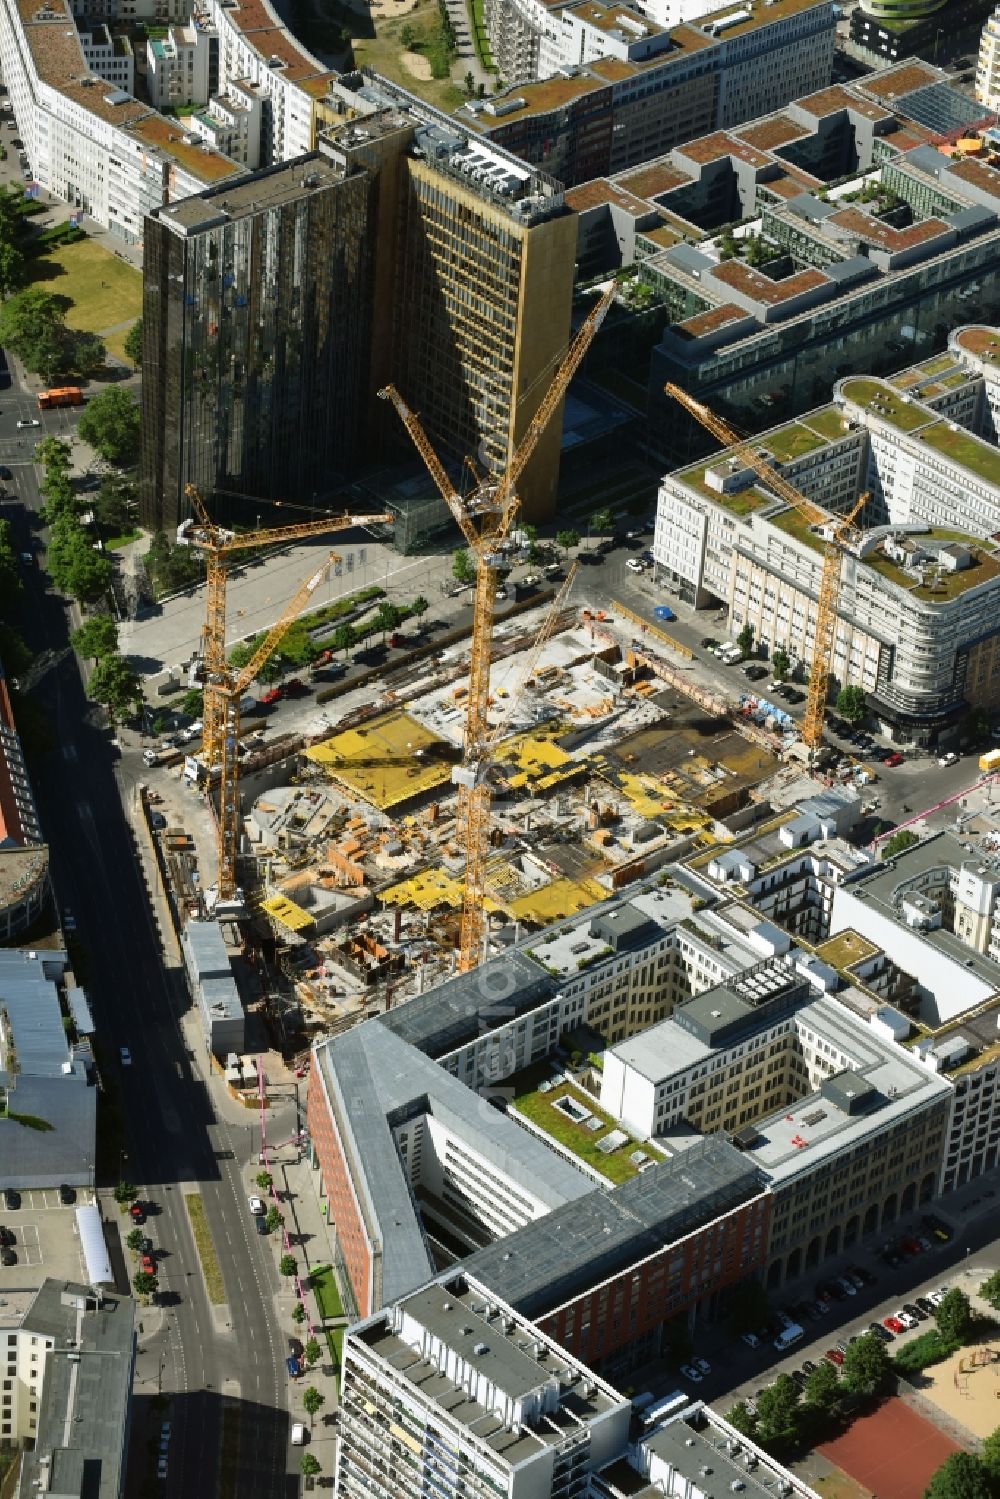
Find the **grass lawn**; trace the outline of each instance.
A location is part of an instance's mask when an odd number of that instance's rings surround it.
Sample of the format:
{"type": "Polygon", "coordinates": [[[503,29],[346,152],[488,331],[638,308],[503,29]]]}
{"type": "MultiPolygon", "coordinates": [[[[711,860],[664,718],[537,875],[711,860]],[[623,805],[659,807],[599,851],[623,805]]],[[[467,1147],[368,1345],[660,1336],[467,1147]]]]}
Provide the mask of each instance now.
{"type": "Polygon", "coordinates": [[[839,407],[832,405],[810,414],[803,418],[803,422],[810,428],[821,436],[830,440],[834,440],[846,435],[845,420],[844,415],[839,407]]]}
{"type": "Polygon", "coordinates": [[[343,1308],[331,1266],[327,1265],[312,1270],[310,1278],[310,1286],[316,1298],[318,1308],[323,1319],[338,1318],[344,1315],[343,1308]]]}
{"type": "Polygon", "coordinates": [[[824,548],[824,542],[822,538],[811,530],[807,521],[795,510],[790,508],[771,518],[771,524],[817,551],[822,552],[824,548]]]}
{"type": "Polygon", "coordinates": [[[346,1327],[339,1327],[334,1329],[327,1330],[325,1335],[328,1348],[331,1358],[339,1371],[342,1366],[342,1351],[346,1327]]]}
{"type": "Polygon", "coordinates": [[[140,537],[142,533],[139,529],[134,529],[121,535],[106,539],[104,545],[107,550],[112,550],[121,548],[140,537]]]}
{"type": "Polygon", "coordinates": [[[870,410],[874,401],[879,402],[879,409],[875,409],[874,414],[881,417],[902,431],[909,432],[928,423],[926,409],[907,403],[889,384],[878,380],[856,378],[846,381],[842,387],[845,398],[870,410]]]}
{"type": "Polygon", "coordinates": [[[225,1303],[225,1289],[220,1265],[205,1212],[203,1200],[199,1193],[184,1193],[184,1199],[201,1265],[210,1302],[221,1305],[225,1303]]]}
{"type": "Polygon", "coordinates": [[[705,481],[706,470],[717,460],[713,459],[703,462],[677,476],[689,487],[736,516],[745,516],[764,506],[778,503],[777,498],[766,494],[755,486],[749,486],[738,491],[727,493],[710,488],[705,481]]]}
{"type": "Polygon", "coordinates": [[[26,263],[29,283],[69,300],[66,321],[71,328],[97,333],[124,322],[131,323],[140,316],[142,309],[142,274],[91,239],[87,239],[73,244],[56,248],[44,256],[26,263]]]}
{"type": "Polygon", "coordinates": [[[417,0],[416,7],[405,16],[393,19],[375,18],[376,36],[352,37],[352,50],[356,67],[368,66],[399,84],[441,110],[449,113],[466,99],[464,91],[447,78],[438,80],[421,78],[407,68],[404,59],[409,55],[399,39],[403,26],[409,25],[418,38],[429,41],[439,27],[439,11],[435,0],[417,0]]]}

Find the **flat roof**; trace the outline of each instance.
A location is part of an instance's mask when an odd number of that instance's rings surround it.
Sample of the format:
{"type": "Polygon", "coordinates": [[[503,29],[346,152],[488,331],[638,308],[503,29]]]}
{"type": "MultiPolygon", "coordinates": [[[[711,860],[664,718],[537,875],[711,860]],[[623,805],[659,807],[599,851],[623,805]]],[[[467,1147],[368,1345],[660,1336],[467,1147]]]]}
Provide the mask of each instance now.
{"type": "Polygon", "coordinates": [[[402,1003],[377,1018],[377,1023],[436,1060],[511,1018],[515,1018],[549,1001],[555,992],[554,980],[523,952],[515,948],[504,955],[488,959],[470,973],[457,975],[402,1003]]]}
{"type": "Polygon", "coordinates": [[[757,1166],[720,1135],[709,1135],[695,1141],[669,1160],[653,1166],[610,1191],[600,1189],[529,1224],[496,1243],[479,1250],[463,1263],[465,1269],[524,1314],[537,1317],[584,1290],[759,1194],[762,1188],[757,1166]]]}
{"type": "Polygon", "coordinates": [[[184,233],[192,233],[217,223],[221,218],[236,221],[285,206],[302,198],[306,193],[337,185],[343,181],[343,173],[339,166],[318,153],[309,153],[290,162],[250,174],[243,169],[237,180],[216,184],[177,202],[156,210],[154,217],[184,233]],[[305,177],[315,184],[307,190],[303,188],[305,177]]]}
{"type": "Polygon", "coordinates": [[[242,175],[246,169],[215,150],[199,138],[192,139],[191,133],[184,129],[183,124],[155,113],[146,113],[143,117],[123,126],[126,132],[142,142],[144,146],[157,148],[169,156],[193,176],[207,183],[213,183],[225,178],[242,175]]]}

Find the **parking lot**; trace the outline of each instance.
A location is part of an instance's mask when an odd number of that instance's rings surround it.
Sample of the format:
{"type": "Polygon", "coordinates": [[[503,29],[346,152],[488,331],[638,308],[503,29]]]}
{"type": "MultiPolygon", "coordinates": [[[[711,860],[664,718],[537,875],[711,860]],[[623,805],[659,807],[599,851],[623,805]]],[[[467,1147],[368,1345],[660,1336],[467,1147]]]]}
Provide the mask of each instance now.
{"type": "Polygon", "coordinates": [[[62,1205],[57,1189],[34,1189],[20,1191],[20,1207],[8,1208],[0,1196],[0,1226],[3,1230],[4,1246],[17,1257],[13,1265],[4,1264],[2,1273],[4,1288],[13,1291],[38,1286],[45,1276],[85,1282],[87,1277],[77,1229],[75,1207],[95,1201],[92,1191],[78,1190],[73,1205],[62,1205]]]}

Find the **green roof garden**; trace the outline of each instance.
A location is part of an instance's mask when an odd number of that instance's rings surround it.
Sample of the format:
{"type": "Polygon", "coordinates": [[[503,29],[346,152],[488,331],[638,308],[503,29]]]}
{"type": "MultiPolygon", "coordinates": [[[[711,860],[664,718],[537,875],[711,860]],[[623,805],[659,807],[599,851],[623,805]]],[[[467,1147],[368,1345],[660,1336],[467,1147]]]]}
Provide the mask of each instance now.
{"type": "MultiPolygon", "coordinates": [[[[947,604],[971,589],[989,581],[1000,575],[1000,559],[994,554],[974,548],[972,565],[965,569],[941,573],[933,583],[920,584],[897,563],[880,552],[872,552],[865,556],[864,564],[921,602],[932,604],[947,604]]],[[[922,534],[926,538],[946,543],[954,541],[971,546],[972,538],[962,533],[936,529],[922,534]]]]}
{"type": "Polygon", "coordinates": [[[578,1159],[614,1184],[623,1182],[638,1174],[638,1168],[629,1157],[639,1147],[654,1161],[660,1159],[659,1155],[642,1147],[630,1136],[616,1149],[605,1153],[598,1149],[599,1143],[614,1130],[621,1128],[613,1118],[602,1111],[590,1097],[572,1084],[555,1082],[543,1093],[538,1084],[552,1080],[549,1065],[544,1063],[526,1069],[513,1078],[514,1093],[513,1108],[578,1159]],[[555,1104],[566,1099],[583,1113],[600,1122],[600,1128],[588,1128],[588,1122],[577,1122],[555,1104]]]}
{"type": "Polygon", "coordinates": [[[809,524],[799,512],[791,507],[770,518],[771,524],[797,540],[820,552],[824,550],[824,539],[810,528],[809,524]]]}
{"type": "Polygon", "coordinates": [[[704,482],[706,469],[723,460],[724,454],[719,454],[713,459],[699,464],[676,476],[689,488],[738,517],[746,516],[767,505],[775,505],[776,499],[754,486],[749,486],[736,492],[726,493],[713,489],[704,482]]]}
{"type": "Polygon", "coordinates": [[[1000,487],[1000,453],[988,443],[961,428],[956,429],[949,421],[939,421],[920,432],[920,440],[992,485],[1000,487]]]}
{"type": "Polygon", "coordinates": [[[842,409],[834,404],[802,417],[802,422],[825,439],[832,441],[847,435],[846,418],[842,409]]]}
{"type": "Polygon", "coordinates": [[[934,420],[924,408],[905,400],[887,382],[862,378],[845,380],[842,388],[845,398],[883,418],[904,432],[910,432],[934,420]]]}
{"type": "Polygon", "coordinates": [[[790,462],[811,452],[823,445],[822,441],[816,434],[800,423],[796,422],[763,435],[757,441],[757,445],[766,448],[778,463],[790,462]]]}

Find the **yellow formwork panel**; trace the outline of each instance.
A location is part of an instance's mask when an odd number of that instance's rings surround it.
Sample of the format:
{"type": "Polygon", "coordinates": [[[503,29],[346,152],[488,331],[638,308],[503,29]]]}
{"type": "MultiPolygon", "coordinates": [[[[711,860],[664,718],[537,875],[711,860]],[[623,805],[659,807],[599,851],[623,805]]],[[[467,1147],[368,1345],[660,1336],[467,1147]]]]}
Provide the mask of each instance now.
{"type": "Polygon", "coordinates": [[[450,783],[452,749],[446,742],[404,711],[395,711],[335,735],[306,750],[306,757],[324,768],[330,776],[352,794],[384,811],[435,788],[450,783]]]}
{"type": "Polygon", "coordinates": [[[558,879],[509,903],[507,908],[512,918],[531,922],[542,926],[576,914],[608,897],[608,891],[595,879],[572,880],[567,877],[558,879]]]}
{"type": "MultiPolygon", "coordinates": [[[[464,889],[463,881],[440,868],[424,870],[380,892],[378,899],[385,905],[400,906],[413,906],[424,911],[432,911],[444,908],[457,911],[461,909],[464,889]]],[[[498,910],[497,902],[487,899],[484,903],[486,910],[498,910]]]]}
{"type": "Polygon", "coordinates": [[[286,896],[276,896],[263,901],[260,908],[270,917],[290,931],[299,932],[311,928],[314,924],[314,918],[302,908],[286,896]]]}

